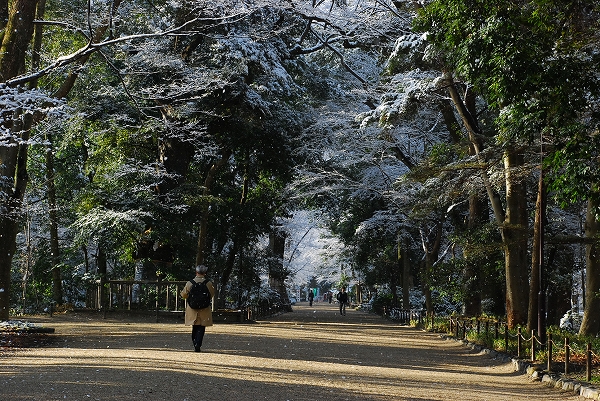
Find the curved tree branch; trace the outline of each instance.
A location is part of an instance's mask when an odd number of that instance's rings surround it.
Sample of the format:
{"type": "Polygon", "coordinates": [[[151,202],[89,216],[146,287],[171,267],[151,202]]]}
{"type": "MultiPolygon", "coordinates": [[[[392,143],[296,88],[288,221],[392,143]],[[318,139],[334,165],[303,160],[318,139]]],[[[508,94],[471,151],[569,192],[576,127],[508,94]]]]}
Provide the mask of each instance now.
{"type": "MultiPolygon", "coordinates": [[[[93,38],[83,47],[72,53],[58,58],[50,64],[36,72],[22,75],[6,80],[6,84],[12,86],[21,85],[35,79],[38,79],[61,67],[89,58],[89,56],[105,47],[121,43],[135,40],[176,35],[183,32],[190,33],[185,29],[196,22],[205,21],[219,21],[219,23],[236,18],[240,15],[245,15],[245,12],[219,18],[194,18],[174,28],[154,33],[130,35],[117,38],[112,38],[102,41],[95,42],[93,38]]],[[[107,24],[104,28],[97,31],[97,35],[105,33],[108,26],[107,24]]]]}

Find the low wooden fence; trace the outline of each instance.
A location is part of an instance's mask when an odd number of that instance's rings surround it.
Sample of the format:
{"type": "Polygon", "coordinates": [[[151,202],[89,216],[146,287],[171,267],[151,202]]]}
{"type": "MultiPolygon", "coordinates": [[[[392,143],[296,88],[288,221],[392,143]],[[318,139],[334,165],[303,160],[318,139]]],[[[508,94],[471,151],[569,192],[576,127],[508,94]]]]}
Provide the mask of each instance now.
{"type": "Polygon", "coordinates": [[[94,291],[88,294],[86,305],[90,309],[127,310],[150,310],[181,311],[185,311],[185,302],[179,295],[187,281],[125,280],[98,280],[94,291]]]}
{"type": "Polygon", "coordinates": [[[470,334],[485,335],[495,340],[493,344],[482,344],[488,346],[492,346],[495,350],[515,355],[522,360],[529,354],[529,359],[532,363],[536,362],[536,351],[546,351],[539,353],[545,357],[545,361],[537,361],[545,364],[548,372],[556,371],[558,362],[553,358],[559,354],[563,360],[562,367],[562,372],[566,374],[570,373],[574,362],[573,355],[578,354],[577,360],[585,360],[586,381],[590,381],[592,376],[592,367],[600,363],[600,358],[592,349],[591,343],[585,343],[585,352],[582,345],[571,344],[569,338],[565,336],[564,341],[554,341],[552,333],[548,333],[545,343],[536,334],[534,329],[527,337],[522,331],[522,327],[518,327],[515,334],[511,334],[505,321],[490,318],[456,317],[449,317],[449,332],[459,339],[466,339],[470,334]],[[493,347],[493,345],[501,343],[502,347],[493,347]],[[585,358],[580,358],[583,352],[585,358]]]}
{"type": "MultiPolygon", "coordinates": [[[[98,280],[95,288],[88,292],[86,303],[86,308],[107,311],[154,311],[158,319],[159,313],[172,312],[184,312],[186,307],[186,301],[180,297],[180,293],[188,281],[134,280],[98,280]]],[[[239,322],[272,316],[284,312],[291,311],[291,305],[281,305],[264,302],[259,305],[251,305],[240,310],[215,310],[212,317],[217,321],[239,322]]]]}
{"type": "Polygon", "coordinates": [[[423,324],[425,319],[427,318],[426,311],[422,309],[403,309],[394,307],[388,308],[389,307],[384,307],[382,312],[382,316],[398,322],[402,324],[410,324],[411,322],[415,322],[419,324],[423,324]]]}

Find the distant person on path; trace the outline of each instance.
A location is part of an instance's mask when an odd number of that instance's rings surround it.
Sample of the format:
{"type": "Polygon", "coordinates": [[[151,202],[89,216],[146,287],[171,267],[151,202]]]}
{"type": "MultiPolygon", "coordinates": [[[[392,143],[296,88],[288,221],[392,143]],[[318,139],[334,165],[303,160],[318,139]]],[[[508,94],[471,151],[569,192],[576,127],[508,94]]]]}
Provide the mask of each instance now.
{"type": "MultiPolygon", "coordinates": [[[[212,313],[212,305],[199,309],[192,308],[188,302],[185,312],[184,325],[192,325],[192,339],[195,352],[200,352],[205,332],[206,326],[213,326],[212,313]]],[[[208,267],[204,265],[199,265],[195,267],[196,275],[193,280],[195,283],[202,283],[204,282],[209,291],[211,300],[214,297],[215,291],[214,287],[211,281],[206,278],[208,267]]],[[[193,287],[192,280],[191,280],[186,283],[184,288],[181,292],[181,297],[187,300],[193,287]]]]}
{"type": "Polygon", "coordinates": [[[314,295],[313,290],[311,289],[309,289],[308,300],[309,298],[309,306],[312,306],[313,305],[314,295]]]}
{"type": "Polygon", "coordinates": [[[328,295],[328,301],[330,305],[332,302],[332,300],[333,296],[331,291],[329,291],[327,297],[328,295]]]}
{"type": "Polygon", "coordinates": [[[338,293],[337,295],[337,299],[339,303],[340,316],[341,315],[346,315],[345,309],[348,301],[348,295],[345,291],[345,287],[342,287],[338,293]]]}

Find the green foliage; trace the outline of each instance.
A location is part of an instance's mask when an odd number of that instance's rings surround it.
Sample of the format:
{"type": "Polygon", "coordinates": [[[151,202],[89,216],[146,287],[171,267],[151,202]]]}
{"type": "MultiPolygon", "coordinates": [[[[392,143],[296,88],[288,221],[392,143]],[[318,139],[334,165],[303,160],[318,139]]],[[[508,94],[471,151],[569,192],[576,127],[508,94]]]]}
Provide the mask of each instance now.
{"type": "Polygon", "coordinates": [[[498,143],[529,143],[543,135],[544,142],[558,145],[546,161],[553,173],[549,180],[551,187],[563,205],[578,200],[597,196],[594,187],[599,175],[593,161],[598,145],[595,133],[598,122],[597,106],[600,93],[600,83],[597,76],[599,57],[595,49],[597,44],[595,31],[598,25],[598,10],[594,2],[530,1],[526,2],[485,0],[473,1],[454,0],[450,1],[435,1],[420,10],[414,26],[418,30],[428,32],[428,39],[443,57],[445,67],[472,84],[491,106],[500,112],[496,122],[498,143]]]}
{"type": "Polygon", "coordinates": [[[600,147],[600,136],[595,133],[587,135],[583,129],[580,133],[574,135],[548,157],[547,163],[551,166],[552,179],[549,186],[559,203],[565,208],[574,203],[588,199],[599,199],[598,183],[600,183],[600,172],[597,161],[600,147]]]}
{"type": "MultiPolygon", "coordinates": [[[[303,19],[289,16],[286,10],[268,7],[236,10],[238,17],[225,24],[210,24],[208,16],[224,17],[221,4],[194,11],[194,5],[158,2],[121,4],[111,16],[120,22],[111,26],[100,40],[118,39],[87,59],[83,57],[48,74],[39,84],[54,93],[71,72],[78,78],[67,96],[73,119],[41,124],[37,139],[43,146],[33,146],[28,168],[32,178],[29,195],[33,205],[46,198],[45,149],[54,149],[54,183],[57,189],[61,245],[61,259],[73,267],[64,278],[71,298],[77,298],[83,266],[95,268],[100,248],[107,256],[112,278],[133,278],[134,258],[139,257],[139,265],[150,270],[161,269],[169,278],[183,277],[195,260],[199,225],[205,206],[210,206],[207,262],[226,261],[233,241],[237,250],[233,282],[245,291],[251,291],[266,264],[266,257],[252,253],[262,238],[270,231],[277,218],[289,215],[290,202],[285,187],[293,175],[292,142],[310,120],[309,106],[331,95],[321,84],[330,82],[322,69],[303,58],[290,57],[287,43],[294,42],[288,35],[302,34],[303,19]],[[138,36],[133,40],[121,41],[125,36],[153,33],[184,23],[190,15],[201,15],[206,19],[186,26],[186,31],[176,36],[138,36]],[[223,154],[226,162],[217,175],[208,195],[204,195],[207,172],[223,154]],[[274,34],[273,25],[284,15],[289,23],[274,34]],[[151,259],[162,249],[168,249],[168,261],[151,259]],[[153,255],[142,255],[142,250],[154,250],[153,255]]],[[[77,3],[48,3],[46,19],[60,22],[48,26],[44,38],[42,64],[47,65],[86,46],[89,42],[87,22],[77,3]]],[[[101,30],[110,5],[97,3],[90,7],[93,28],[101,30]]],[[[44,205],[35,211],[44,225],[48,207],[44,205]]],[[[29,258],[23,245],[18,256],[29,258]]],[[[50,288],[48,279],[39,287],[50,288]]]]}
{"type": "Polygon", "coordinates": [[[433,145],[428,155],[428,159],[431,164],[438,167],[449,165],[457,159],[457,147],[449,144],[442,143],[438,143],[433,145]]]}
{"type": "Polygon", "coordinates": [[[395,305],[393,305],[393,297],[391,293],[387,291],[378,291],[375,296],[372,303],[372,308],[375,313],[382,314],[384,309],[388,310],[395,305]]]}
{"type": "MultiPolygon", "coordinates": [[[[568,12],[568,6],[563,3],[565,8],[558,10],[559,2],[545,2],[548,4],[553,3],[554,8],[547,8],[534,2],[464,1],[457,1],[435,1],[423,9],[415,25],[418,30],[428,30],[430,41],[440,46],[458,74],[476,85],[477,90],[485,95],[492,106],[499,107],[533,99],[531,95],[566,85],[572,86],[572,81],[561,79],[561,74],[569,74],[582,66],[578,63],[573,63],[574,59],[566,60],[555,52],[563,50],[557,47],[557,43],[566,47],[565,36],[561,31],[565,28],[561,23],[561,14],[568,12]]],[[[567,95],[568,91],[560,90],[560,95],[567,95]]]]}
{"type": "MultiPolygon", "coordinates": [[[[119,21],[106,32],[114,38],[154,32],[183,23],[189,14],[204,17],[176,35],[134,39],[105,47],[81,66],[76,63],[62,67],[39,83],[49,91],[55,91],[69,72],[79,75],[68,99],[74,118],[45,125],[36,134],[42,146],[33,146],[28,168],[32,177],[29,195],[32,204],[45,197],[45,150],[51,147],[55,152],[55,183],[57,187],[62,243],[72,244],[65,252],[65,266],[73,266],[69,280],[73,288],[86,285],[76,277],[84,263],[79,248],[107,251],[114,276],[133,278],[133,259],[142,244],[171,249],[170,262],[159,268],[170,277],[180,277],[194,261],[198,229],[205,207],[210,207],[207,261],[224,266],[230,254],[235,258],[231,287],[247,298],[269,260],[254,249],[280,216],[287,216],[292,204],[285,188],[293,177],[300,134],[320,113],[326,101],[336,102],[336,118],[362,110],[345,108],[342,89],[353,84],[335,78],[339,55],[323,51],[306,58],[290,45],[315,39],[305,33],[305,19],[292,10],[267,7],[241,10],[237,19],[213,25],[208,18],[222,19],[224,10],[161,2],[131,3],[117,10],[119,21]],[[209,188],[205,188],[207,173],[224,156],[226,162],[209,188]]],[[[476,90],[493,110],[484,115],[497,117],[491,129],[497,143],[530,144],[542,135],[546,142],[556,145],[548,159],[554,192],[566,203],[592,196],[600,179],[597,163],[597,57],[594,41],[597,21],[584,13],[594,2],[467,0],[436,0],[420,10],[414,27],[428,34],[428,49],[418,33],[407,34],[395,44],[387,74],[436,68],[455,72],[457,79],[476,90]],[[432,58],[421,59],[422,51],[432,58]]],[[[331,228],[353,252],[348,258],[369,284],[398,283],[398,234],[418,238],[411,225],[424,229],[441,221],[455,229],[466,213],[464,209],[447,212],[448,206],[466,195],[457,176],[466,167],[481,168],[474,162],[461,163],[468,153],[466,144],[448,145],[425,139],[415,152],[424,161],[397,181],[387,170],[394,138],[381,131],[369,138],[353,121],[320,126],[333,137],[356,134],[365,151],[378,155],[370,160],[346,163],[338,171],[347,177],[343,189],[322,190],[320,200],[308,199],[310,205],[324,205],[332,217],[331,228]],[[394,184],[384,188],[373,185],[365,169],[372,168],[394,184]],[[440,193],[440,183],[457,179],[455,186],[440,193]],[[367,182],[366,188],[356,189],[361,179],[367,182]]],[[[465,250],[466,258],[438,263],[426,279],[441,295],[462,300],[466,285],[460,273],[473,264],[479,267],[479,276],[494,284],[500,276],[498,239],[491,234],[496,228],[459,232],[450,239],[465,250]]],[[[433,86],[433,76],[428,74],[421,84],[390,78],[382,102],[390,105],[375,120],[389,129],[407,124],[406,136],[426,133],[420,112],[433,86]]],[[[49,3],[47,19],[70,23],[49,26],[44,38],[44,65],[87,45],[87,20],[75,2],[49,3]]],[[[313,143],[319,155],[318,167],[328,167],[347,156],[313,143]]],[[[368,57],[373,44],[345,41],[346,56],[368,57]]],[[[102,21],[110,3],[92,5],[93,21],[102,21]]],[[[41,279],[31,286],[43,297],[50,283],[41,279]]],[[[401,31],[391,24],[372,43],[401,31]]],[[[149,269],[158,269],[147,254],[140,262],[149,269]]],[[[407,249],[415,271],[419,266],[413,249],[407,249]]],[[[42,217],[48,211],[41,207],[35,214],[42,217]]],[[[356,150],[350,140],[342,146],[356,150]]],[[[382,55],[393,50],[381,45],[382,55]]]]}
{"type": "Polygon", "coordinates": [[[31,251],[35,258],[27,258],[27,255],[19,255],[18,262],[19,269],[13,269],[11,284],[11,304],[14,305],[15,313],[19,314],[40,312],[49,307],[52,298],[51,275],[50,271],[51,265],[49,258],[49,246],[48,241],[44,240],[37,243],[32,247],[31,251]]]}

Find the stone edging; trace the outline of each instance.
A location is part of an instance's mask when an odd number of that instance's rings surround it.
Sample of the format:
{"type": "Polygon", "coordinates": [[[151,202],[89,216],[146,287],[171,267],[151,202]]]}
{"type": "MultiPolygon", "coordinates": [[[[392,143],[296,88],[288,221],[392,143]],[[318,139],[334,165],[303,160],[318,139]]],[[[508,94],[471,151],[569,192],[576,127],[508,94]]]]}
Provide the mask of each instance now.
{"type": "Polygon", "coordinates": [[[592,386],[586,383],[582,383],[578,381],[565,378],[559,373],[546,372],[538,366],[534,366],[528,361],[521,360],[514,358],[507,354],[492,350],[466,340],[458,340],[451,336],[445,335],[440,336],[446,340],[451,339],[461,343],[472,350],[483,353],[494,359],[498,359],[506,363],[512,363],[514,370],[529,375],[535,380],[541,382],[547,386],[565,391],[571,392],[576,395],[589,399],[596,400],[600,400],[600,389],[592,386]]]}

